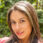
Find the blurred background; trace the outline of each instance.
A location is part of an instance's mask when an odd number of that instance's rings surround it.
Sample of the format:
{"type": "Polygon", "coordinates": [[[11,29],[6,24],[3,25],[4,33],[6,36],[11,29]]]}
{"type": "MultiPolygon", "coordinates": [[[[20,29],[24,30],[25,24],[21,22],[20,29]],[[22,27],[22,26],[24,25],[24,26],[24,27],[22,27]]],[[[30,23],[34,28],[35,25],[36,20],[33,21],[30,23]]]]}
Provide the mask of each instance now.
{"type": "MultiPolygon", "coordinates": [[[[10,34],[9,28],[7,22],[7,12],[10,7],[15,3],[19,1],[22,1],[20,0],[0,0],[0,37],[10,36],[11,32],[10,34]]],[[[42,39],[43,37],[43,0],[22,0],[25,1],[29,1],[33,6],[36,10],[39,20],[39,24],[41,35],[42,39]]]]}

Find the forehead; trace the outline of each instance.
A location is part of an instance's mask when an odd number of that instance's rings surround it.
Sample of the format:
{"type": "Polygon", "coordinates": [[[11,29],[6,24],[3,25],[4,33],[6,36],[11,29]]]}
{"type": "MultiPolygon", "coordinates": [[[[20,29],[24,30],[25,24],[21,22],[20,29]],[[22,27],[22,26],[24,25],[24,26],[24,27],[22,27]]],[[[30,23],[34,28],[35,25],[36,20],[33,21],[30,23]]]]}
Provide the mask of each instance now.
{"type": "Polygon", "coordinates": [[[27,18],[26,13],[16,10],[14,12],[13,10],[10,16],[11,20],[13,18],[14,19],[25,18],[27,18]]]}

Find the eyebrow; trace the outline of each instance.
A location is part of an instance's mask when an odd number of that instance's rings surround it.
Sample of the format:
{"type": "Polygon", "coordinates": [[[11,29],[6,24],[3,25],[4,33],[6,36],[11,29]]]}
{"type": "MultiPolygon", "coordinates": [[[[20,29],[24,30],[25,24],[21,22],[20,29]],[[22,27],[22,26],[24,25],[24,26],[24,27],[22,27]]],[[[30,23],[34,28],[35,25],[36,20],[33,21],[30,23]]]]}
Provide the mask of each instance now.
{"type": "Polygon", "coordinates": [[[21,18],[18,20],[26,18],[24,17],[22,18],[21,18]]]}
{"type": "Polygon", "coordinates": [[[25,17],[21,18],[19,19],[25,19],[23,18],[25,17]]]}
{"type": "MultiPolygon", "coordinates": [[[[26,18],[24,17],[19,19],[17,20],[20,20],[26,18]]],[[[11,21],[16,21],[12,19],[11,21]]]]}

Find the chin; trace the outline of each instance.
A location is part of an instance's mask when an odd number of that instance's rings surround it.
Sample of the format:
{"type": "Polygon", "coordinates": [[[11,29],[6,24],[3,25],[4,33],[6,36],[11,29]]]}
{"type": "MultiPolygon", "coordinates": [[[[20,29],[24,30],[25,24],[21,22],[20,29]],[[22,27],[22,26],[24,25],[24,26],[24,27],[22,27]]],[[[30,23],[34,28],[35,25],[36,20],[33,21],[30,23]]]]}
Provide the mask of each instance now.
{"type": "Polygon", "coordinates": [[[19,39],[25,39],[25,36],[18,36],[19,39]]]}

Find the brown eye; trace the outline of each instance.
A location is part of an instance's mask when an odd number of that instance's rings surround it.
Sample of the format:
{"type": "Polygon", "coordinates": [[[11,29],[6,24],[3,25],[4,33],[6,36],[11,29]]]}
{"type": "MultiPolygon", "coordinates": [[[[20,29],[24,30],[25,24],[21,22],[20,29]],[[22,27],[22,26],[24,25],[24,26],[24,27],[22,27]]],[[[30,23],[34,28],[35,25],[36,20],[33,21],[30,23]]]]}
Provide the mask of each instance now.
{"type": "Polygon", "coordinates": [[[25,20],[21,20],[21,22],[25,22],[25,20]]]}

